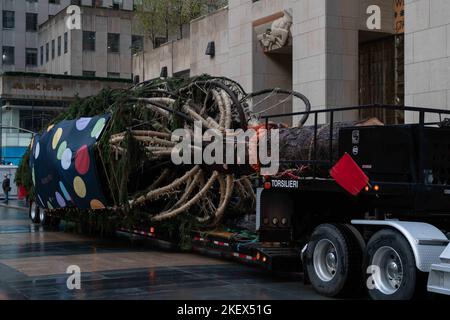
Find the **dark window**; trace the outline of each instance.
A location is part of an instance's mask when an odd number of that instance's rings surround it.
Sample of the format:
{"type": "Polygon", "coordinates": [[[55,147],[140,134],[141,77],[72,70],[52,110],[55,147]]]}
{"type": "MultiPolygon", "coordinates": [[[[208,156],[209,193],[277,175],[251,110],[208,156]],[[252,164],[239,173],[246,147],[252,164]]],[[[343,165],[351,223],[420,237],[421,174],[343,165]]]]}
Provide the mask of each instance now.
{"type": "Polygon", "coordinates": [[[11,29],[15,27],[15,12],[13,11],[5,11],[4,9],[3,14],[3,28],[7,29],[11,29]]]}
{"type": "Polygon", "coordinates": [[[34,13],[26,13],[26,31],[31,31],[29,32],[37,31],[38,19],[38,15],[34,13]]]}
{"type": "Polygon", "coordinates": [[[5,65],[14,65],[15,61],[15,56],[14,58],[15,52],[15,51],[14,47],[7,46],[3,46],[2,53],[2,63],[5,65]]]}
{"type": "Polygon", "coordinates": [[[26,48],[26,65],[29,66],[37,66],[37,60],[38,50],[35,48],[26,48]]]}
{"type": "Polygon", "coordinates": [[[57,52],[58,56],[61,56],[61,36],[58,36],[57,45],[57,52]]]}
{"type": "Polygon", "coordinates": [[[68,51],[68,34],[66,31],[64,34],[64,53],[67,53],[68,51]]]}
{"type": "Polygon", "coordinates": [[[120,78],[120,73],[112,72],[108,72],[107,77],[110,78],[120,78]]]}
{"type": "Polygon", "coordinates": [[[119,10],[123,8],[123,0],[113,0],[113,9],[118,10],[119,10]]]}
{"type": "Polygon", "coordinates": [[[139,52],[143,50],[143,36],[137,35],[132,35],[132,53],[134,53],[139,52]]]}
{"type": "Polygon", "coordinates": [[[40,64],[43,65],[44,63],[44,48],[42,45],[40,48],[40,64]]]}
{"type": "Polygon", "coordinates": [[[83,76],[88,77],[95,77],[96,74],[95,71],[84,71],[82,72],[83,76]]]}
{"type": "Polygon", "coordinates": [[[27,2],[34,3],[38,2],[38,0],[26,0],[27,2]]]}
{"type": "Polygon", "coordinates": [[[34,110],[19,110],[19,118],[20,128],[33,131],[38,132],[47,127],[51,121],[53,119],[56,117],[59,111],[41,111],[36,109],[34,110]]]}
{"type": "Polygon", "coordinates": [[[53,39],[51,43],[51,55],[52,61],[55,57],[55,40],[53,39]]]}
{"type": "Polygon", "coordinates": [[[120,51],[120,34],[110,33],[108,33],[108,42],[107,44],[108,48],[108,52],[115,53],[119,53],[120,51]]]}
{"type": "Polygon", "coordinates": [[[52,4],[60,4],[60,0],[49,0],[49,3],[52,4]]]}
{"type": "Polygon", "coordinates": [[[95,51],[95,44],[96,36],[95,32],[87,31],[83,31],[83,50],[86,51],[95,51]]]}
{"type": "Polygon", "coordinates": [[[50,61],[49,60],[49,43],[46,43],[45,47],[46,51],[45,55],[46,57],[46,62],[50,61]]]}

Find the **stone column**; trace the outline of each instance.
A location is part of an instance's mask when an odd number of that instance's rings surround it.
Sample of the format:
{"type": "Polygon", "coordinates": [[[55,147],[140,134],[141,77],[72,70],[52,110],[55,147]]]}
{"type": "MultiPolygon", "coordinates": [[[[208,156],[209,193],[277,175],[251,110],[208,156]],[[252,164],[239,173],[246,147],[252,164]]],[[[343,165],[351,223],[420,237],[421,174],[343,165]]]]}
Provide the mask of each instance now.
{"type": "MultiPolygon", "coordinates": [[[[359,12],[360,6],[358,0],[301,0],[294,6],[294,15],[293,38],[294,43],[293,56],[294,63],[293,77],[294,89],[306,95],[311,101],[312,109],[319,109],[357,105],[358,101],[358,29],[360,16],[359,12]]],[[[302,111],[305,107],[297,101],[294,106],[294,111],[302,111]]],[[[335,115],[335,120],[343,120],[345,116],[341,113],[335,115]]],[[[327,120],[323,115],[318,120],[322,123],[327,120]]],[[[352,114],[346,114],[345,119],[354,118],[352,114]]]]}

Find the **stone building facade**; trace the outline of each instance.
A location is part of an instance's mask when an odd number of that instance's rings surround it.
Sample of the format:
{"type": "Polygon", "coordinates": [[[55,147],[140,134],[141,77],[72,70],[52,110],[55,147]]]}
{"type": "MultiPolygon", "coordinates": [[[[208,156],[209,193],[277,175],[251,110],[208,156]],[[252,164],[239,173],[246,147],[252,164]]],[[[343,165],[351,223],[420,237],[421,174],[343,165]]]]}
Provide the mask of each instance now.
{"type": "MultiPolygon", "coordinates": [[[[145,52],[133,58],[133,74],[138,75],[140,80],[159,77],[161,68],[168,67],[169,75],[183,74],[196,75],[204,73],[229,77],[241,83],[248,92],[270,87],[279,87],[299,91],[309,98],[314,109],[370,104],[408,105],[450,109],[449,88],[449,67],[450,4],[443,0],[248,0],[230,0],[228,7],[191,22],[189,38],[168,43],[156,49],[146,46],[145,52]],[[275,37],[267,29],[278,29],[287,13],[291,16],[289,26],[289,39],[281,47],[267,51],[261,40],[269,41],[275,37]],[[204,54],[209,42],[214,42],[216,55],[212,57],[204,54]]],[[[378,111],[373,114],[342,113],[336,117],[343,120],[376,116],[389,123],[400,123],[410,120],[410,115],[393,112],[378,111]]],[[[275,113],[305,110],[301,102],[293,101],[279,106],[270,112],[275,113]]]]}

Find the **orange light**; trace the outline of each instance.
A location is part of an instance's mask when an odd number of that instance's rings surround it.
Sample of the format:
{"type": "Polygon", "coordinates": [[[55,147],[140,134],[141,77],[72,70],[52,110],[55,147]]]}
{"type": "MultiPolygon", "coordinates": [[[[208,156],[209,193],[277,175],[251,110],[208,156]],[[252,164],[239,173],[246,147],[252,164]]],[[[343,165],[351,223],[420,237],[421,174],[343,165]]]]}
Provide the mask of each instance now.
{"type": "Polygon", "coordinates": [[[150,229],[150,233],[153,234],[155,231],[154,227],[151,227],[150,229]]]}
{"type": "Polygon", "coordinates": [[[268,190],[269,189],[271,188],[271,183],[269,182],[265,182],[264,185],[264,189],[268,190]]]}
{"type": "Polygon", "coordinates": [[[374,190],[378,192],[380,189],[381,188],[377,185],[375,185],[374,188],[374,190]]]}
{"type": "Polygon", "coordinates": [[[260,260],[260,253],[257,253],[256,258],[258,260],[260,260]]]}
{"type": "Polygon", "coordinates": [[[366,186],[365,189],[366,192],[369,192],[370,190],[369,186],[366,186]]]}

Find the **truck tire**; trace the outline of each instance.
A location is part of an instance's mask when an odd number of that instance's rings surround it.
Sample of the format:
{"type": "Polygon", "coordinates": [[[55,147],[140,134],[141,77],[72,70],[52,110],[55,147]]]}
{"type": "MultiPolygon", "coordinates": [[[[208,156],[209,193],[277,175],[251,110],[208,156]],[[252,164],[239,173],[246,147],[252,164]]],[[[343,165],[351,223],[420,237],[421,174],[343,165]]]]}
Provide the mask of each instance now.
{"type": "Polygon", "coordinates": [[[420,272],[416,267],[416,263],[414,254],[410,245],[404,236],[395,230],[385,229],[378,232],[371,237],[366,248],[365,259],[365,268],[367,272],[366,281],[369,296],[375,300],[411,300],[425,289],[425,274],[420,272]],[[423,286],[423,290],[415,290],[423,286]]]}
{"type": "Polygon", "coordinates": [[[30,201],[29,212],[29,217],[32,222],[32,223],[39,224],[40,222],[40,217],[39,219],[40,213],[40,209],[36,202],[34,201],[30,201]]]}
{"type": "Polygon", "coordinates": [[[46,226],[49,225],[50,219],[50,218],[45,210],[40,210],[39,215],[39,219],[40,223],[42,226],[46,226]]]}
{"type": "Polygon", "coordinates": [[[312,234],[306,253],[306,267],[309,279],[312,285],[317,292],[325,296],[330,297],[356,296],[361,292],[363,280],[362,273],[362,262],[363,252],[360,245],[352,233],[345,225],[335,224],[324,224],[317,227],[312,234]]]}

